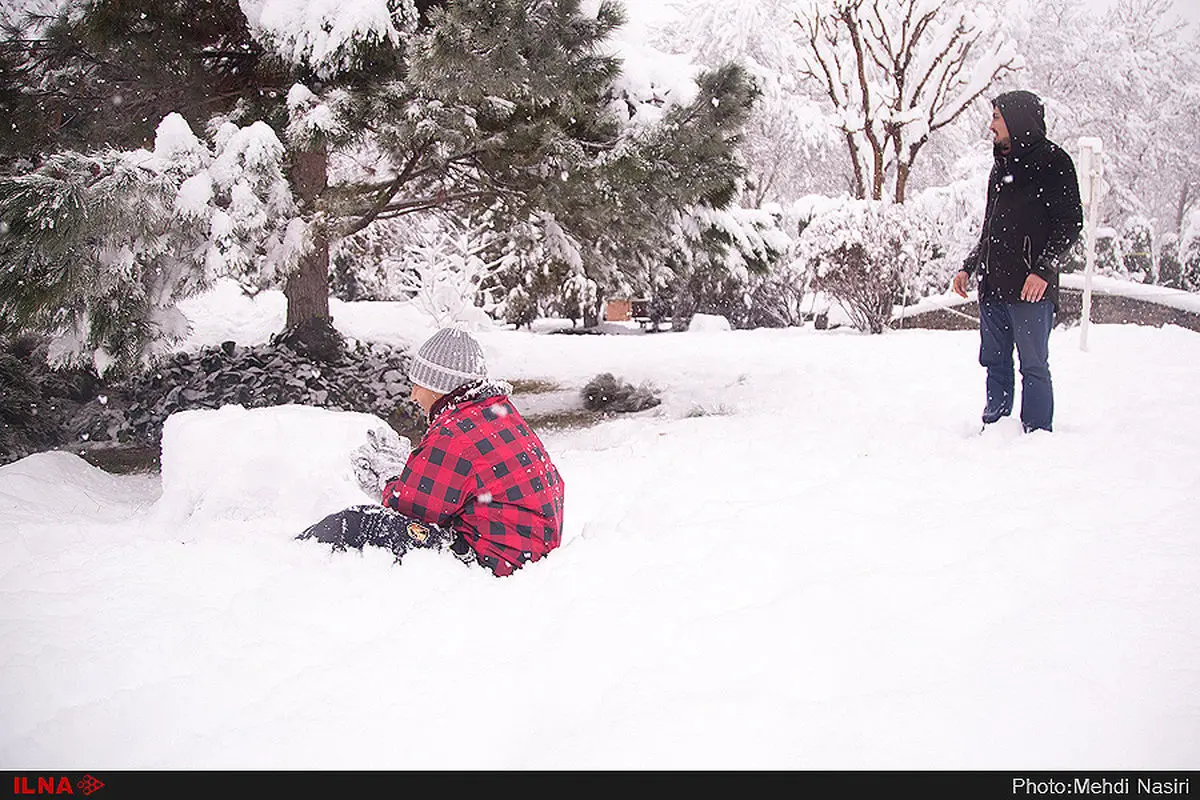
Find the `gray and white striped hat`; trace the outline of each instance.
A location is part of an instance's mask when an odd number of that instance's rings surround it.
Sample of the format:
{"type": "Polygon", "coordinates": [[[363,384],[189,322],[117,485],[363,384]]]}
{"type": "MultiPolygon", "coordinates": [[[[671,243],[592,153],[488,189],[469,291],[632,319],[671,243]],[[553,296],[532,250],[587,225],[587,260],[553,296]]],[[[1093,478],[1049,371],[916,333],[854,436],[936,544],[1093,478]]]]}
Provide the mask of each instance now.
{"type": "Polygon", "coordinates": [[[486,361],[480,345],[467,331],[450,328],[444,328],[438,331],[423,344],[413,358],[409,367],[409,377],[412,382],[438,393],[447,394],[464,385],[487,377],[486,361]]]}

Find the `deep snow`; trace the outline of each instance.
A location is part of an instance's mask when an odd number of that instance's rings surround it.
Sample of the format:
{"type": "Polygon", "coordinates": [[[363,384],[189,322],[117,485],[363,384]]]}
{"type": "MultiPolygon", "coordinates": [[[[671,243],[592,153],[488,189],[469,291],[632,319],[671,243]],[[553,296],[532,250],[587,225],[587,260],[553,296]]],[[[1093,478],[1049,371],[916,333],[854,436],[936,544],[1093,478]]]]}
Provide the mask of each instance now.
{"type": "MultiPolygon", "coordinates": [[[[807,329],[578,336],[499,330],[479,333],[495,378],[554,381],[556,393],[516,397],[523,411],[566,401],[602,370],[661,391],[662,406],[586,428],[540,431],[567,484],[563,547],[509,579],[498,579],[439,554],[416,551],[397,567],[383,551],[333,554],[319,544],[292,540],[301,527],[343,503],[362,501],[343,458],[376,420],[362,415],[305,408],[192,412],[172,419],[165,434],[162,476],[108,476],[69,453],[42,453],[0,468],[0,767],[19,769],[213,768],[1200,769],[1200,476],[1200,335],[1181,329],[1098,325],[1082,353],[1077,328],[1053,331],[1051,349],[1057,402],[1056,433],[1023,435],[1014,419],[974,435],[983,389],[975,332],[911,330],[877,335],[807,329]]],[[[229,338],[256,344],[273,330],[269,293],[253,304],[216,293],[189,307],[203,323],[189,347],[229,338]]],[[[335,322],[349,335],[416,345],[429,330],[397,304],[334,304],[335,322]]]]}

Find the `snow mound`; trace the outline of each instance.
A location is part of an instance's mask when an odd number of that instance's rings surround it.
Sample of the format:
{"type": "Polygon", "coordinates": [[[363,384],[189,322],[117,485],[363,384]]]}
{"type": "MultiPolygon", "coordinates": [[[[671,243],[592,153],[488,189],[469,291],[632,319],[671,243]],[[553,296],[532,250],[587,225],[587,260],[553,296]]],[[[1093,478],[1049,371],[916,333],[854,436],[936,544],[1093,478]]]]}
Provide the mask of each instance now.
{"type": "Polygon", "coordinates": [[[348,506],[379,500],[365,495],[355,481],[349,457],[352,450],[366,441],[367,431],[387,424],[374,415],[293,405],[248,409],[233,404],[214,410],[192,410],[173,413],[164,423],[161,460],[162,496],[156,510],[170,523],[223,520],[234,522],[268,519],[288,522],[280,528],[301,529],[328,514],[348,506]]]}
{"type": "Polygon", "coordinates": [[[688,332],[700,332],[731,331],[731,325],[725,317],[717,315],[697,314],[692,317],[688,327],[688,332]]]}
{"type": "Polygon", "coordinates": [[[268,342],[273,334],[283,329],[286,319],[286,298],[282,291],[270,290],[261,292],[253,297],[247,295],[235,281],[228,279],[217,280],[210,291],[183,300],[177,305],[190,322],[190,334],[182,344],[182,350],[195,350],[205,346],[216,346],[229,339],[243,345],[252,345],[268,342]]]}
{"type": "Polygon", "coordinates": [[[147,509],[157,496],[156,479],[152,476],[116,476],[93,466],[74,454],[56,451],[34,454],[0,468],[0,516],[10,520],[38,522],[54,518],[70,519],[76,522],[111,522],[124,520],[138,510],[147,509]]]}

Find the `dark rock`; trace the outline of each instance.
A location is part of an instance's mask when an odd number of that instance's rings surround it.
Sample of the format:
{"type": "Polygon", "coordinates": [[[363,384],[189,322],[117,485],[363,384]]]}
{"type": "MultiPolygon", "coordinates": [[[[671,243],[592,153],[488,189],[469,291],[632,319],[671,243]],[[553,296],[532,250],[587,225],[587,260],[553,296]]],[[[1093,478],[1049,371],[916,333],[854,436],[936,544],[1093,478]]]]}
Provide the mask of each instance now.
{"type": "Polygon", "coordinates": [[[636,412],[660,405],[661,400],[648,389],[636,387],[618,379],[610,373],[601,373],[592,379],[583,389],[581,394],[585,408],[591,411],[626,412],[636,412]]]}
{"type": "Polygon", "coordinates": [[[274,343],[282,347],[286,347],[314,361],[329,363],[335,362],[345,355],[346,342],[327,318],[313,318],[288,328],[276,337],[274,343]]]}
{"type": "Polygon", "coordinates": [[[403,374],[407,359],[402,350],[379,345],[347,347],[336,360],[318,361],[290,347],[274,343],[260,346],[207,348],[199,352],[173,354],[146,372],[117,380],[102,381],[91,369],[74,372],[51,370],[45,363],[44,348],[24,348],[25,360],[0,351],[0,463],[6,463],[34,452],[68,446],[75,452],[81,444],[120,442],[123,448],[158,448],[164,421],[174,411],[234,404],[249,408],[289,404],[301,404],[373,414],[418,437],[424,428],[423,414],[407,397],[412,387],[403,374]],[[381,376],[399,370],[389,383],[381,376]]]}

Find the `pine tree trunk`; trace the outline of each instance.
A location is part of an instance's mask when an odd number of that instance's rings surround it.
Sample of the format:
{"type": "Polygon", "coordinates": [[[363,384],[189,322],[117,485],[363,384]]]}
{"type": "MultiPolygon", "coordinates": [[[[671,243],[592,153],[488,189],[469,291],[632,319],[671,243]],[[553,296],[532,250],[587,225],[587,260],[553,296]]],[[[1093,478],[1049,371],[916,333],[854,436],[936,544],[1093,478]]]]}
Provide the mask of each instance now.
{"type": "Polygon", "coordinates": [[[599,324],[601,316],[601,307],[599,302],[590,304],[585,302],[582,309],[583,319],[583,328],[594,328],[599,324]]]}
{"type": "Polygon", "coordinates": [[[316,234],[314,238],[312,249],[300,259],[297,270],[288,278],[284,289],[287,305],[286,328],[291,329],[312,320],[330,320],[328,268],[329,264],[329,247],[325,234],[316,234]]]}
{"type": "MultiPolygon", "coordinates": [[[[332,325],[329,302],[329,243],[326,231],[315,225],[312,235],[311,249],[301,257],[295,272],[290,275],[284,287],[287,309],[285,329],[279,340],[320,360],[330,361],[342,356],[345,342],[332,325]]],[[[327,185],[327,152],[322,148],[296,153],[290,177],[302,211],[310,215],[314,213],[316,202],[327,185]]]]}

